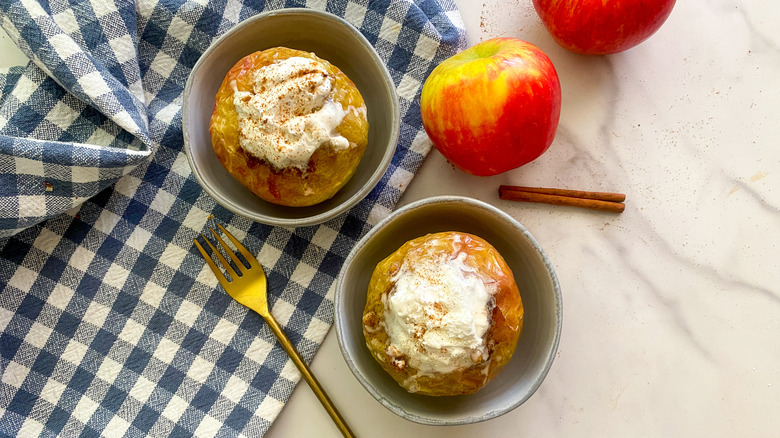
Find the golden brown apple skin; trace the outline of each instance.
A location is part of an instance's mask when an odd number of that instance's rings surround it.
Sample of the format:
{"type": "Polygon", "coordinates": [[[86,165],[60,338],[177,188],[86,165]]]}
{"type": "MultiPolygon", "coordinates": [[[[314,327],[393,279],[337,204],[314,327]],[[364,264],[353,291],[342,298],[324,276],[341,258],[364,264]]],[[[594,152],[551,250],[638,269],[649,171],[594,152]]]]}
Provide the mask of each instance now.
{"type": "Polygon", "coordinates": [[[408,391],[431,396],[446,396],[475,393],[499,373],[509,361],[514,352],[522,329],[524,311],[520,294],[511,270],[497,250],[486,241],[475,235],[457,232],[444,232],[425,235],[409,241],[378,264],[371,277],[363,317],[363,331],[367,346],[374,358],[389,375],[408,391]],[[492,324],[485,336],[489,354],[488,359],[467,368],[455,370],[451,373],[432,375],[419,375],[417,370],[407,364],[402,368],[397,367],[386,351],[389,341],[384,324],[384,305],[382,296],[391,293],[394,285],[391,279],[400,268],[403,259],[423,246],[427,242],[434,242],[437,251],[452,253],[464,250],[467,254],[466,263],[497,283],[498,291],[494,296],[495,304],[492,313],[492,324]]]}
{"type": "Polygon", "coordinates": [[[364,108],[363,98],[352,81],[335,66],[311,53],[282,47],[277,47],[250,54],[236,63],[226,75],[217,93],[209,128],[213,148],[219,160],[231,175],[259,197],[274,204],[297,207],[314,205],[332,197],[345,185],[355,172],[368,142],[368,122],[364,111],[351,111],[349,107],[364,108]],[[239,144],[238,115],[233,102],[234,91],[230,84],[235,81],[238,90],[251,92],[253,88],[253,73],[263,66],[292,57],[306,57],[323,63],[333,83],[333,99],[349,111],[335,131],[349,140],[351,147],[338,151],[329,145],[320,146],[312,156],[305,171],[295,168],[278,169],[269,163],[246,152],[239,144]]]}

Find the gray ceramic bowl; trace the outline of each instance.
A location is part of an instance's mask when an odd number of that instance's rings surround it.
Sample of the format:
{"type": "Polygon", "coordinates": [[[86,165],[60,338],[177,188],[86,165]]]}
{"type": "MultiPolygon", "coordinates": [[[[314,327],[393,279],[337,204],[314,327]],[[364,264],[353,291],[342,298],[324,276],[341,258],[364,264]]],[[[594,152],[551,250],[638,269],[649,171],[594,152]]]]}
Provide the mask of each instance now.
{"type": "Polygon", "coordinates": [[[349,367],[361,384],[383,405],[398,415],[415,422],[434,425],[452,425],[473,423],[494,418],[510,411],[526,401],[539,387],[551,366],[557,350],[562,326],[562,299],[557,278],[549,261],[536,241],[526,229],[509,215],[484,202],[464,197],[435,197],[418,201],[396,211],[371,230],[351,251],[338,278],[335,317],[339,345],[349,367]],[[475,394],[447,397],[433,397],[411,394],[401,387],[377,364],[365,345],[361,320],[370,278],[376,265],[406,241],[426,234],[442,231],[458,231],[472,233],[488,241],[501,253],[512,270],[520,291],[524,307],[524,325],[515,354],[502,372],[475,394]]]}
{"type": "Polygon", "coordinates": [[[400,118],[398,100],[392,79],[387,69],[370,44],[352,25],[332,14],[306,9],[284,9],[260,14],[240,23],[221,36],[203,53],[190,74],[183,95],[182,121],[185,151],[194,176],[201,186],[221,205],[233,212],[259,222],[278,226],[293,227],[317,224],[343,213],[367,195],[382,178],[394,154],[400,128],[400,118]],[[287,207],[271,204],[259,198],[233,178],[219,162],[213,150],[208,129],[216,94],[226,74],[238,60],[253,52],[279,46],[310,51],[340,68],[357,86],[366,103],[370,128],[367,148],[354,176],[332,199],[310,207],[287,207]]]}

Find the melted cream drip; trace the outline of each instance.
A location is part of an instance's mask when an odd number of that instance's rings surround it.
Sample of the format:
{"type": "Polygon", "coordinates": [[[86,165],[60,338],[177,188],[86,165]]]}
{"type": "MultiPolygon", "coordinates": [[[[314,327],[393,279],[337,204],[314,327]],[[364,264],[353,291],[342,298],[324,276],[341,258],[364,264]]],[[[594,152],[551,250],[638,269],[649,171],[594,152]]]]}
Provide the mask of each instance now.
{"type": "Polygon", "coordinates": [[[253,156],[265,160],[280,170],[292,167],[305,170],[312,155],[318,147],[329,144],[337,150],[348,148],[351,143],[335,131],[347,113],[341,104],[332,99],[332,82],[323,64],[305,57],[291,57],[260,68],[255,72],[253,92],[239,91],[234,80],[231,85],[234,91],[234,103],[238,116],[240,146],[253,156]]]}

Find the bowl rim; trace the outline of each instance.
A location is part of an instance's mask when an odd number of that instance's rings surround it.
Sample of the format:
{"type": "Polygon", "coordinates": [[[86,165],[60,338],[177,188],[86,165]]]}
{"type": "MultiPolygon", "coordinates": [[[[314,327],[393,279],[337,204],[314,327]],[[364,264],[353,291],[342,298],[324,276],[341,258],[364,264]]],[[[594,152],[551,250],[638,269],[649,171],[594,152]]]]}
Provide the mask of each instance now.
{"type": "Polygon", "coordinates": [[[421,424],[440,426],[445,426],[471,424],[489,420],[500,416],[513,410],[525,402],[538,390],[551,368],[557,353],[562,332],[563,302],[559,281],[551,262],[531,233],[513,217],[496,207],[483,201],[465,196],[451,195],[440,195],[421,199],[398,209],[380,221],[359,240],[349,253],[337,278],[337,285],[335,293],[334,317],[337,334],[337,340],[343,357],[353,375],[370,394],[381,404],[402,418],[421,424]],[[341,315],[343,311],[343,295],[342,288],[346,271],[358,253],[384,226],[402,215],[414,210],[431,207],[433,204],[464,203],[471,206],[484,209],[506,221],[525,236],[542,258],[553,285],[556,326],[551,347],[543,368],[525,394],[507,407],[491,411],[477,417],[473,416],[450,420],[445,420],[419,415],[408,411],[402,406],[389,402],[357,368],[347,354],[346,341],[347,336],[341,315]]]}
{"type": "Polygon", "coordinates": [[[374,47],[358,29],[343,18],[328,12],[305,8],[285,8],[259,13],[238,23],[216,39],[209,46],[200,56],[189,73],[182,96],[182,122],[183,148],[193,176],[201,187],[220,205],[233,213],[257,222],[273,226],[290,227],[317,225],[345,213],[366,197],[380,182],[390,165],[395,154],[400,134],[400,103],[394,81],[386,65],[379,56],[374,47]],[[188,103],[188,97],[194,85],[194,76],[206,59],[230,38],[234,34],[255,23],[283,15],[306,15],[325,19],[341,25],[365,45],[384,78],[382,82],[390,95],[392,105],[390,109],[392,130],[386,143],[394,146],[387,148],[379,164],[365,184],[346,200],[330,209],[314,215],[297,218],[284,218],[251,212],[218,193],[202,176],[198,164],[192,156],[189,132],[190,122],[190,109],[188,103]]]}

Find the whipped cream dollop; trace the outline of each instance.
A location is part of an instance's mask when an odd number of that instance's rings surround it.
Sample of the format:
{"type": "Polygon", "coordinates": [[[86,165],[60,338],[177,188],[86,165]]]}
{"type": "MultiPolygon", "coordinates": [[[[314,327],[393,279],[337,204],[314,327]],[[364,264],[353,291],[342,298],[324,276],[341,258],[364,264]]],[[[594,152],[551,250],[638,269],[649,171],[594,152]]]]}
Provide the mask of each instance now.
{"type": "Polygon", "coordinates": [[[436,252],[428,244],[426,256],[410,253],[402,262],[400,268],[390,280],[395,284],[386,297],[384,316],[389,343],[386,352],[396,367],[412,366],[421,374],[449,373],[457,369],[466,368],[488,359],[488,352],[484,337],[491,325],[491,315],[494,304],[493,296],[498,288],[466,262],[467,253],[457,251],[451,254],[436,252]]]}
{"type": "Polygon", "coordinates": [[[235,81],[231,83],[234,93],[234,105],[238,114],[239,136],[240,146],[250,154],[271,164],[279,169],[294,167],[305,171],[312,155],[319,146],[329,144],[338,150],[348,148],[350,142],[334,130],[348,113],[346,109],[331,98],[333,83],[324,65],[313,59],[302,57],[290,57],[259,68],[254,72],[253,92],[238,90],[235,81]]]}

